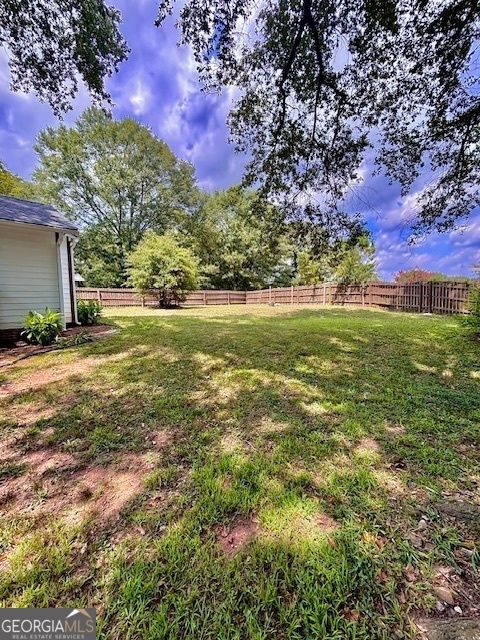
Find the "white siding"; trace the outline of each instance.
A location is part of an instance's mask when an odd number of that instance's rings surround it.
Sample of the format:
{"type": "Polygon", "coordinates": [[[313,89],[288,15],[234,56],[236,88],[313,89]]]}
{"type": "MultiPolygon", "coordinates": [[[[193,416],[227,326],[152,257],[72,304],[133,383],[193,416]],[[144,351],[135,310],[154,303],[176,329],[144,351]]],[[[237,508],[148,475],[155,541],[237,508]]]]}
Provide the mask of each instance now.
{"type": "Polygon", "coordinates": [[[60,304],[58,280],[57,252],[55,231],[34,228],[18,227],[0,223],[0,329],[19,328],[23,326],[25,317],[29,310],[43,311],[46,306],[52,309],[60,310],[60,304]]]}
{"type": "Polygon", "coordinates": [[[68,256],[67,243],[67,237],[64,238],[60,246],[61,271],[62,277],[63,301],[65,320],[68,323],[72,321],[69,278],[68,256]]]}

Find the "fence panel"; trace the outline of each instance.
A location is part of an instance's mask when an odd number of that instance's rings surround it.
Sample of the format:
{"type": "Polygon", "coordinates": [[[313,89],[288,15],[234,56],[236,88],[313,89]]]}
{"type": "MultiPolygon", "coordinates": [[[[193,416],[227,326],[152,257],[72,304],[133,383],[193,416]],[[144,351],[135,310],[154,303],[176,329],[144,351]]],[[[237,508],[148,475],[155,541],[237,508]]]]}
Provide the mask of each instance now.
{"type": "MultiPolygon", "coordinates": [[[[336,283],[327,283],[266,289],[251,291],[205,290],[194,291],[188,294],[182,306],[257,304],[347,304],[378,307],[401,311],[450,314],[465,313],[469,287],[467,282],[420,282],[404,284],[384,282],[372,282],[364,287],[360,285],[343,285],[336,283]]],[[[105,307],[118,306],[155,306],[155,298],[151,295],[142,296],[133,289],[119,288],[77,288],[77,298],[87,300],[98,299],[105,307]]]]}

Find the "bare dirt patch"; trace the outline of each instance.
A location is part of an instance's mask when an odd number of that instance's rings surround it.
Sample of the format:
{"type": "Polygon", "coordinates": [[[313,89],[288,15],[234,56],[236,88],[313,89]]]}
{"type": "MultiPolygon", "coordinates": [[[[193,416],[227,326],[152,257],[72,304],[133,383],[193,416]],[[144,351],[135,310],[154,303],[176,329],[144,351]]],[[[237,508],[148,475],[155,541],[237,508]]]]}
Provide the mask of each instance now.
{"type": "Polygon", "coordinates": [[[258,522],[254,518],[242,517],[238,517],[226,525],[221,525],[216,528],[216,540],[222,552],[228,557],[233,557],[238,553],[251,541],[255,538],[259,530],[258,522]]]}
{"type": "Polygon", "coordinates": [[[26,470],[21,476],[9,478],[1,484],[0,501],[8,511],[13,509],[15,514],[26,513],[32,516],[56,515],[70,524],[77,524],[93,516],[100,525],[110,520],[117,520],[128,503],[144,491],[144,480],[155,464],[147,454],[127,454],[119,456],[110,464],[105,466],[95,465],[79,468],[79,463],[72,455],[49,449],[44,449],[22,457],[22,462],[26,464],[26,470]]]}
{"type": "Polygon", "coordinates": [[[262,418],[256,428],[258,432],[263,434],[268,435],[287,432],[290,428],[289,422],[283,421],[275,420],[267,416],[262,418]]]}
{"type": "Polygon", "coordinates": [[[3,383],[0,387],[0,396],[8,396],[24,392],[41,388],[52,383],[58,382],[68,377],[76,375],[81,375],[90,371],[106,360],[103,358],[88,358],[63,365],[54,366],[50,368],[43,368],[38,371],[31,372],[15,381],[3,383]]]}
{"type": "Polygon", "coordinates": [[[320,512],[306,515],[301,513],[293,514],[287,525],[281,534],[281,537],[289,542],[296,542],[302,540],[305,542],[313,542],[319,539],[319,536],[329,539],[330,535],[338,529],[338,523],[332,518],[325,513],[320,512]]]}
{"type": "Polygon", "coordinates": [[[226,453],[243,452],[246,447],[245,443],[240,434],[238,433],[227,431],[222,436],[219,443],[221,452],[226,453]]]}
{"type": "MultiPolygon", "coordinates": [[[[16,402],[10,403],[2,408],[5,418],[21,426],[30,426],[41,420],[46,420],[53,417],[58,413],[73,405],[76,397],[75,394],[66,394],[66,395],[56,399],[54,403],[47,404],[38,402],[16,402]]],[[[0,444],[0,453],[4,448],[0,444]]]]}
{"type": "Polygon", "coordinates": [[[395,436],[399,436],[405,434],[406,430],[404,429],[406,428],[399,424],[387,424],[385,427],[385,431],[389,434],[395,436]]]}
{"type": "Polygon", "coordinates": [[[157,430],[152,430],[149,437],[152,445],[156,450],[161,450],[168,446],[172,441],[173,437],[173,433],[166,429],[159,429],[157,430]]]}
{"type": "Polygon", "coordinates": [[[52,383],[59,382],[67,378],[74,376],[79,376],[88,373],[102,364],[109,363],[118,362],[134,354],[141,353],[141,349],[137,348],[133,348],[113,355],[100,357],[96,356],[85,357],[65,364],[55,365],[48,368],[43,367],[40,370],[29,372],[17,379],[0,383],[0,398],[37,390],[46,386],[52,383]]]}
{"type": "Polygon", "coordinates": [[[312,520],[316,526],[320,529],[325,533],[331,533],[338,529],[338,525],[336,521],[332,518],[326,514],[322,513],[323,514],[317,514],[312,520]]]}
{"type": "Polygon", "coordinates": [[[460,614],[466,616],[475,617],[480,619],[480,603],[478,599],[478,595],[480,587],[479,577],[471,564],[460,560],[458,568],[437,565],[434,570],[434,580],[433,593],[438,598],[437,607],[437,611],[445,617],[456,617],[460,614]]]}
{"type": "Polygon", "coordinates": [[[355,449],[355,453],[377,453],[380,451],[380,447],[377,441],[370,437],[363,437],[357,445],[355,449]]]}
{"type": "Polygon", "coordinates": [[[89,517],[94,516],[98,524],[110,520],[117,520],[128,503],[145,490],[143,480],[147,473],[147,469],[142,456],[130,455],[122,458],[114,467],[91,467],[76,474],[71,485],[74,490],[71,508],[67,508],[65,514],[67,521],[81,521],[89,517]]]}

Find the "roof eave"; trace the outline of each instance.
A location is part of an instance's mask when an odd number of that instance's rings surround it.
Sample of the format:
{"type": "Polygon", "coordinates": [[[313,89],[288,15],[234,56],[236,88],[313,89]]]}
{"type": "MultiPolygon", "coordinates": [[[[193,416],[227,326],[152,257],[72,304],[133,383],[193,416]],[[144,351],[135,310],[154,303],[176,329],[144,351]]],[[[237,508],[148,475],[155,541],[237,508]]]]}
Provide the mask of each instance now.
{"type": "Polygon", "coordinates": [[[40,223],[16,221],[0,218],[0,223],[13,226],[20,226],[28,228],[35,227],[45,230],[49,230],[55,232],[59,232],[64,233],[78,237],[80,234],[79,230],[76,228],[65,227],[61,226],[45,225],[40,223]]]}

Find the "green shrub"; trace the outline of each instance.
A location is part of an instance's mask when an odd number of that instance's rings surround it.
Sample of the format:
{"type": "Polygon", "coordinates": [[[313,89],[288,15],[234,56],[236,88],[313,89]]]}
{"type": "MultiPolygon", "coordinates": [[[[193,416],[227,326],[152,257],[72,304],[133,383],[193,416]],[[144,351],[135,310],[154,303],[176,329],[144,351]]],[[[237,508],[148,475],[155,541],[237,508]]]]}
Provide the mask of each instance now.
{"type": "Polygon", "coordinates": [[[480,334],[480,284],[471,288],[469,294],[467,306],[468,312],[469,310],[469,315],[465,317],[465,323],[473,329],[476,333],[480,334]]]}
{"type": "Polygon", "coordinates": [[[61,314],[46,307],[43,314],[36,311],[29,311],[25,321],[24,330],[22,333],[28,341],[35,344],[39,344],[43,346],[53,343],[62,330],[62,323],[61,314]]]}
{"type": "Polygon", "coordinates": [[[89,324],[96,324],[100,318],[102,314],[102,307],[99,301],[95,300],[78,300],[77,305],[77,314],[78,320],[82,325],[89,324]]]}
{"type": "Polygon", "coordinates": [[[159,307],[167,307],[175,305],[184,300],[188,291],[194,290],[197,286],[198,274],[198,265],[196,259],[189,249],[180,246],[172,235],[166,234],[161,236],[151,231],[146,233],[136,248],[129,256],[129,283],[143,294],[152,293],[157,299],[159,307]]]}

